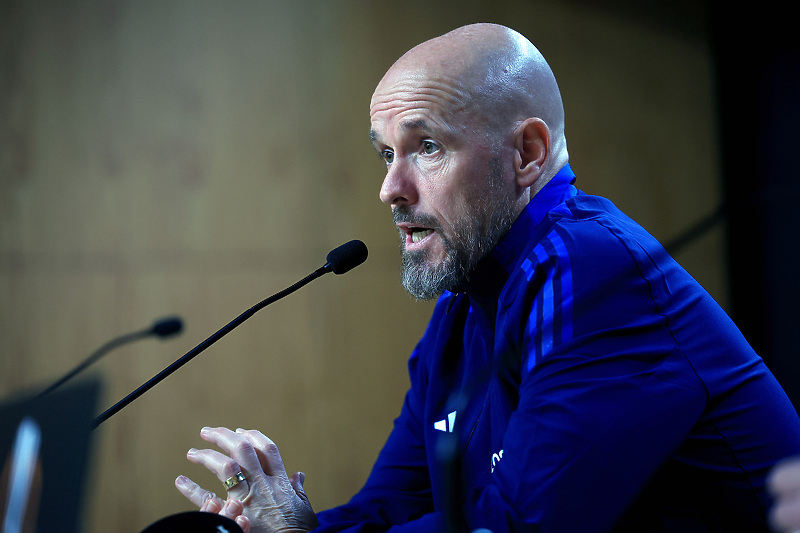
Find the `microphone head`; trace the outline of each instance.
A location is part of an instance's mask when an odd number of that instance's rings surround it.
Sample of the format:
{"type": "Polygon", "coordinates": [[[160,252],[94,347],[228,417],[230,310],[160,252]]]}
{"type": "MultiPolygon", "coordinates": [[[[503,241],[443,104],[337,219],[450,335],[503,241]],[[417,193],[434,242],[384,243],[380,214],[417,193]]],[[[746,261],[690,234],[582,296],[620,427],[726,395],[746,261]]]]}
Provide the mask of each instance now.
{"type": "Polygon", "coordinates": [[[172,316],[161,319],[155,322],[151,329],[151,334],[164,338],[177,334],[183,330],[183,322],[178,316],[172,316]]]}
{"type": "Polygon", "coordinates": [[[364,262],[367,258],[368,252],[366,245],[361,240],[352,240],[331,251],[327,256],[327,264],[323,267],[327,273],[333,271],[336,275],[345,273],[364,262]]]}

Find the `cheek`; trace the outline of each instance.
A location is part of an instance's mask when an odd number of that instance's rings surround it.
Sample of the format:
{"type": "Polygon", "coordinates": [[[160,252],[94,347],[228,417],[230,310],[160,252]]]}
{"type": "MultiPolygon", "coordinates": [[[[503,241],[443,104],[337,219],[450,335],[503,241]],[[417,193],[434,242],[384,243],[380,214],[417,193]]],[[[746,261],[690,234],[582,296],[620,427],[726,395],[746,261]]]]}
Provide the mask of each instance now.
{"type": "Polygon", "coordinates": [[[440,219],[445,225],[450,226],[475,212],[474,205],[487,201],[489,177],[489,163],[485,154],[479,153],[467,158],[465,152],[437,158],[418,160],[419,174],[422,178],[419,183],[419,190],[427,209],[440,219]]]}
{"type": "Polygon", "coordinates": [[[431,207],[437,211],[447,222],[452,222],[454,218],[462,215],[466,203],[470,201],[469,187],[466,182],[463,169],[451,162],[445,162],[434,172],[429,174],[430,178],[427,187],[431,207]]]}
{"type": "Polygon", "coordinates": [[[458,181],[458,174],[456,166],[453,162],[443,158],[436,161],[428,161],[417,160],[417,170],[419,178],[418,183],[418,187],[421,193],[430,205],[445,205],[447,196],[451,195],[458,181]]]}

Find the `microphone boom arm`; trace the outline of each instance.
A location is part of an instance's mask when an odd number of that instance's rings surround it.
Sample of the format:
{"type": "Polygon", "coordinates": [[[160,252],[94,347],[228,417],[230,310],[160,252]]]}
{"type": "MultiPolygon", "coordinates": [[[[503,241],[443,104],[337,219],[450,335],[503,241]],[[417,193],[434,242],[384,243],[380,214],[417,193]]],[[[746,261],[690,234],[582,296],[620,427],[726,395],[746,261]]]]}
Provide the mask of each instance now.
{"type": "Polygon", "coordinates": [[[332,271],[329,263],[289,287],[269,297],[250,308],[166,368],[97,417],[93,421],[92,429],[96,429],[99,425],[131,403],[191,360],[264,307],[288,295],[326,273],[332,271]]]}
{"type": "Polygon", "coordinates": [[[136,332],[130,333],[112,340],[103,345],[92,354],[85,360],[58,380],[42,391],[37,395],[37,399],[46,396],[103,357],[105,354],[118,347],[136,340],[144,338],[152,334],[150,328],[136,332]]]}

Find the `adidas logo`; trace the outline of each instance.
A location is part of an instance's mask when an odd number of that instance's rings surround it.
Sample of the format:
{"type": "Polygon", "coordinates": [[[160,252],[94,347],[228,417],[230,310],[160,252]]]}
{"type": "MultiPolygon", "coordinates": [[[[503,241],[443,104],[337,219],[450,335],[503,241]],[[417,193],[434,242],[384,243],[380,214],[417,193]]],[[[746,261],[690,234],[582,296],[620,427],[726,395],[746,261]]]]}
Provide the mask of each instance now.
{"type": "Polygon", "coordinates": [[[434,429],[445,432],[453,432],[454,424],[456,417],[457,411],[452,411],[454,412],[449,413],[447,418],[434,423],[434,429]]]}

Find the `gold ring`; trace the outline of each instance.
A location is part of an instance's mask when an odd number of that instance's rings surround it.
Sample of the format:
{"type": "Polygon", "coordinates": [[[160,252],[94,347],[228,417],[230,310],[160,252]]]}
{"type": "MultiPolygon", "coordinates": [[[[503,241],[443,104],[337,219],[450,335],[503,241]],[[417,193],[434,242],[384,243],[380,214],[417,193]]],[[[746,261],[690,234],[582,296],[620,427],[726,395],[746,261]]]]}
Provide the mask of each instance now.
{"type": "Polygon", "coordinates": [[[222,482],[226,490],[229,490],[237,485],[243,481],[245,481],[245,477],[241,471],[222,482]]]}

